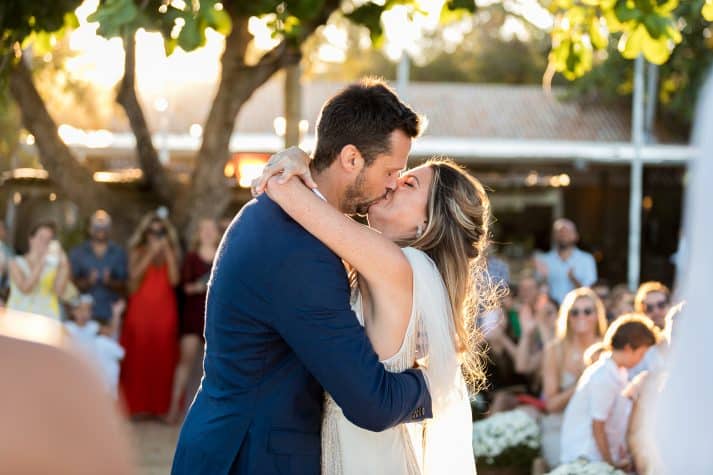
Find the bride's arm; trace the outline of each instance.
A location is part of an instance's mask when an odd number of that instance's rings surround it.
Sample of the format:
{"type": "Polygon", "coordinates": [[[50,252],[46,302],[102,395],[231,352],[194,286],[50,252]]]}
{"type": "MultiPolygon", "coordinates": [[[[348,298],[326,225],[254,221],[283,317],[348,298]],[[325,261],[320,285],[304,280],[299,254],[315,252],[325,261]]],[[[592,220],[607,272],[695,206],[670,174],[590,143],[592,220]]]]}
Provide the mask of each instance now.
{"type": "Polygon", "coordinates": [[[412,269],[406,257],[397,245],[374,230],[351,219],[317,196],[298,179],[293,178],[281,185],[277,175],[268,181],[267,193],[283,210],[342,259],[352,265],[370,286],[385,286],[392,291],[405,292],[409,301],[412,293],[412,269]]]}

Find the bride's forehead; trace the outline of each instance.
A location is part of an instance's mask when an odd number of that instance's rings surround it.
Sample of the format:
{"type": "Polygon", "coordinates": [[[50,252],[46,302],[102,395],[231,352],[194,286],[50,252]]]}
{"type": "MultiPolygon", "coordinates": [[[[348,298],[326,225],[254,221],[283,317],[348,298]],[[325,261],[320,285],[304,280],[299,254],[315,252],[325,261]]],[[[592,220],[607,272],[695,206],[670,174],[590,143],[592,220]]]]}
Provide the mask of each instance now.
{"type": "Polygon", "coordinates": [[[429,165],[421,165],[414,168],[408,169],[403,171],[401,175],[402,177],[406,177],[415,175],[421,178],[431,176],[432,172],[429,165]]]}

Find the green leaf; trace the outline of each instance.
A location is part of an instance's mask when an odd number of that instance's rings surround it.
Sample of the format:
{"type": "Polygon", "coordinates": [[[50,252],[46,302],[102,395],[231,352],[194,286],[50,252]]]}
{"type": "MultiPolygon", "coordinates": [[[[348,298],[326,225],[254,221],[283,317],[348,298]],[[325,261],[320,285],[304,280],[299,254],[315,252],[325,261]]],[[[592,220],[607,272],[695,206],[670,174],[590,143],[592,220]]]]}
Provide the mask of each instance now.
{"type": "Polygon", "coordinates": [[[444,3],[444,7],[451,11],[462,10],[472,13],[476,12],[477,6],[474,0],[448,0],[444,3]]]}
{"type": "Polygon", "coordinates": [[[170,56],[175,50],[175,49],[178,45],[178,40],[170,37],[164,37],[164,48],[166,56],[170,56]]]}
{"type": "Polygon", "coordinates": [[[679,5],[679,0],[667,0],[662,4],[656,5],[655,11],[663,15],[667,15],[673,13],[679,5]]]}
{"type": "Polygon", "coordinates": [[[713,21],[713,0],[706,0],[706,1],[702,9],[702,14],[705,20],[709,21],[713,21]]]}
{"type": "Polygon", "coordinates": [[[643,24],[639,24],[633,31],[624,32],[620,39],[618,46],[619,51],[622,55],[624,57],[628,59],[635,59],[642,52],[643,44],[647,36],[647,32],[645,27],[643,24]]]}
{"type": "Polygon", "coordinates": [[[579,25],[583,23],[587,15],[585,8],[576,6],[569,9],[566,11],[565,16],[569,21],[571,25],[579,25]]]}
{"type": "Polygon", "coordinates": [[[599,49],[603,49],[607,47],[608,43],[608,38],[607,33],[602,26],[599,18],[594,17],[590,23],[589,34],[591,42],[594,48],[599,49]]]}
{"type": "Polygon", "coordinates": [[[181,30],[178,37],[178,44],[184,51],[192,51],[204,45],[206,40],[205,33],[205,22],[201,17],[196,18],[191,15],[185,15],[185,24],[181,30]]]}
{"type": "Polygon", "coordinates": [[[628,21],[637,20],[641,17],[642,13],[639,9],[633,6],[629,6],[629,2],[625,1],[619,1],[614,11],[618,20],[623,23],[628,21]]]}
{"type": "Polygon", "coordinates": [[[368,28],[371,36],[372,43],[376,44],[381,42],[383,35],[383,28],[381,22],[381,16],[386,7],[371,3],[366,3],[345,16],[353,22],[357,24],[362,25],[368,28]]]}
{"type": "Polygon", "coordinates": [[[123,27],[131,23],[137,18],[138,10],[136,6],[132,0],[109,0],[100,4],[95,12],[88,17],[88,21],[93,22],[98,22],[100,26],[97,32],[102,36],[109,38],[117,36],[121,36],[123,27]]]}
{"type": "Polygon", "coordinates": [[[657,39],[664,35],[668,26],[668,19],[655,14],[644,16],[643,23],[647,30],[650,37],[657,39]]]}
{"type": "Polygon", "coordinates": [[[662,37],[657,39],[649,38],[644,41],[642,45],[643,54],[648,61],[654,64],[660,65],[665,63],[671,55],[670,41],[666,37],[662,37]]]}
{"type": "Polygon", "coordinates": [[[464,19],[473,14],[477,8],[476,4],[471,0],[454,0],[452,1],[445,1],[441,9],[439,20],[441,24],[447,24],[456,22],[464,19]]]}
{"type": "Polygon", "coordinates": [[[212,6],[203,11],[201,9],[201,14],[205,20],[207,26],[213,29],[226,37],[230,32],[232,28],[232,22],[228,13],[224,10],[217,10],[212,6]]]}
{"type": "Polygon", "coordinates": [[[310,20],[316,17],[320,12],[324,6],[325,0],[308,0],[294,1],[287,1],[287,10],[294,16],[301,20],[310,20]]]}

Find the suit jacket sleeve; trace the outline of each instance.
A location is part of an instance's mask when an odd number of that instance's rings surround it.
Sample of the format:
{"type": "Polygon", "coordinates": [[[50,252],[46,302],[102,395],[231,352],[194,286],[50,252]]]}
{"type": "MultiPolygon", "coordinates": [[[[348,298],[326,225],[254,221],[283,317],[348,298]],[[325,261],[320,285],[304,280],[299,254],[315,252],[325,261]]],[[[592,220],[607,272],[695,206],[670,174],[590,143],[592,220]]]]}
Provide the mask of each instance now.
{"type": "Polygon", "coordinates": [[[387,372],[379,361],[363,329],[359,324],[349,305],[350,291],[343,264],[336,256],[325,248],[292,252],[273,282],[273,291],[275,311],[273,324],[282,337],[323,387],[334,399],[351,422],[367,430],[380,431],[404,422],[412,422],[432,417],[431,400],[422,371],[411,370],[398,374],[387,372]]]}

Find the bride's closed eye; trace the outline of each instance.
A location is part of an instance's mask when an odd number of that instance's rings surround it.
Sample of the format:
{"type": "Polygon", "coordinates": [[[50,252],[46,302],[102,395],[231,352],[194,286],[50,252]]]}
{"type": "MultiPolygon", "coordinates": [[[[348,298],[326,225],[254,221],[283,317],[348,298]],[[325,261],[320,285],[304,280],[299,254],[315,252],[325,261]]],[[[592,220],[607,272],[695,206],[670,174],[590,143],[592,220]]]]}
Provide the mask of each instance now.
{"type": "Polygon", "coordinates": [[[403,177],[403,184],[411,188],[415,188],[418,184],[418,180],[413,176],[405,176],[407,177],[403,177]]]}

